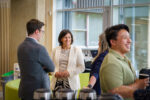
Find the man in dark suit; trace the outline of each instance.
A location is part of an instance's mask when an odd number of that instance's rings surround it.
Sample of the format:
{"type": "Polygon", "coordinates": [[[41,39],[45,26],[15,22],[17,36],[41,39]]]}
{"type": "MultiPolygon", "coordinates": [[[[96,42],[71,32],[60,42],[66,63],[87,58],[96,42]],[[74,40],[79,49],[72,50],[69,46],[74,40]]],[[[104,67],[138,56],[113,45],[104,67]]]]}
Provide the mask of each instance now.
{"type": "Polygon", "coordinates": [[[38,42],[44,33],[44,23],[36,19],[31,19],[26,25],[28,36],[20,45],[18,48],[18,60],[21,73],[21,80],[19,88],[19,97],[23,100],[32,100],[33,98],[33,94],[35,90],[41,88],[45,88],[50,89],[50,82],[48,74],[48,72],[53,72],[54,70],[54,65],[51,59],[50,58],[48,53],[44,46],[40,45],[38,42]]]}

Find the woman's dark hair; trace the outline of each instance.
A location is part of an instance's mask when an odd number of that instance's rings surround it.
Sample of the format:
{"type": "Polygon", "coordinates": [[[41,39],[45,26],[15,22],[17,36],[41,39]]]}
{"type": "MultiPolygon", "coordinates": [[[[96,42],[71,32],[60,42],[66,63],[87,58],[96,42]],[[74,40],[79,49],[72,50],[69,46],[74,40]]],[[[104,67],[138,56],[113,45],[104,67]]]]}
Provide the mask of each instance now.
{"type": "Polygon", "coordinates": [[[123,29],[124,29],[129,32],[129,29],[127,25],[123,24],[120,24],[116,25],[109,27],[105,30],[106,38],[106,39],[108,43],[109,47],[111,47],[110,39],[111,40],[116,40],[118,35],[118,32],[123,29]]]}
{"type": "Polygon", "coordinates": [[[65,35],[69,33],[71,36],[71,45],[73,42],[73,36],[70,30],[66,29],[63,29],[60,33],[58,39],[59,45],[62,46],[63,44],[61,40],[65,35]]]}
{"type": "Polygon", "coordinates": [[[36,19],[30,19],[32,20],[28,21],[26,25],[28,36],[32,34],[33,34],[38,28],[39,32],[42,27],[43,25],[44,27],[44,23],[36,19]]]}

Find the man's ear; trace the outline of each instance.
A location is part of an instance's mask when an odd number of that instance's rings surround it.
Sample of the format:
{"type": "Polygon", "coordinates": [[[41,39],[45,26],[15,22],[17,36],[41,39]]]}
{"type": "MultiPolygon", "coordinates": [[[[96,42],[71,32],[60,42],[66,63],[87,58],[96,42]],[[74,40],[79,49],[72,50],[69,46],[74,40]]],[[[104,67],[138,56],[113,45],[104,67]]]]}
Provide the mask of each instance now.
{"type": "Polygon", "coordinates": [[[110,42],[112,46],[116,45],[116,40],[110,40],[110,42]]]}
{"type": "Polygon", "coordinates": [[[37,28],[35,31],[35,34],[39,34],[39,30],[37,28]]]}

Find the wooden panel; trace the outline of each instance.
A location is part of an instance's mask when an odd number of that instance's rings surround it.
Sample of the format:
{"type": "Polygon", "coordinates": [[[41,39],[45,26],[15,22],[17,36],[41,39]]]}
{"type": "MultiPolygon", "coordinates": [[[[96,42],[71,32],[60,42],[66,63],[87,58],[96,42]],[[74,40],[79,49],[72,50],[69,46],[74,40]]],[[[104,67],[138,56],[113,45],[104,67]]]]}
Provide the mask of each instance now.
{"type": "Polygon", "coordinates": [[[9,71],[10,71],[9,64],[9,43],[10,27],[10,0],[0,0],[0,75],[1,75],[9,71]]]}

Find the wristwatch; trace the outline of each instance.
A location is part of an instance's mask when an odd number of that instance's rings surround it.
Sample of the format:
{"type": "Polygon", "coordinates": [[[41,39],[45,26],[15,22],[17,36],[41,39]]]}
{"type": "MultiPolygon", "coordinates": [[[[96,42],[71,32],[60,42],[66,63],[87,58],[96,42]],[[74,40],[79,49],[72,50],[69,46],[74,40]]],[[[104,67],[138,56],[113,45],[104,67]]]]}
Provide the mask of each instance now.
{"type": "Polygon", "coordinates": [[[90,84],[89,83],[87,87],[92,88],[92,85],[90,84]]]}

